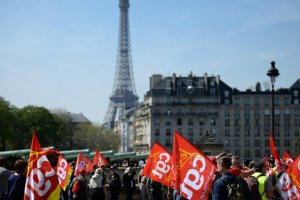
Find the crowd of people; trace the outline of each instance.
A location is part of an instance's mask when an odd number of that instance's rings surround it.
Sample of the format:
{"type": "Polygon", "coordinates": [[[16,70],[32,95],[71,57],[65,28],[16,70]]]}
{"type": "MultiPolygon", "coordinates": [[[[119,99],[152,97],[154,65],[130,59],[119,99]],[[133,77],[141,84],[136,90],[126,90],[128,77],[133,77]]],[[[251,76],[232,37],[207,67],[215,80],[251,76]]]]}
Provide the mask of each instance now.
{"type": "MultiPolygon", "coordinates": [[[[109,167],[105,166],[97,167],[95,165],[93,173],[88,173],[83,170],[78,176],[72,175],[66,189],[61,191],[61,200],[116,200],[120,199],[120,193],[125,194],[127,200],[131,200],[138,195],[140,200],[160,200],[164,199],[173,200],[181,200],[186,199],[181,196],[179,191],[174,190],[172,187],[167,187],[151,179],[143,174],[143,167],[137,173],[132,166],[127,166],[124,173],[120,174],[119,165],[115,164],[109,167]]],[[[213,182],[211,186],[211,192],[208,199],[215,200],[239,199],[252,200],[273,200],[281,198],[276,189],[275,185],[279,175],[276,171],[272,159],[269,163],[273,173],[267,171],[265,160],[257,161],[245,160],[242,164],[239,157],[224,152],[220,155],[216,156],[211,159],[217,168],[213,182]]],[[[0,159],[0,200],[19,200],[23,199],[26,179],[27,163],[24,159],[17,159],[14,164],[13,169],[6,169],[4,159],[0,159]]],[[[70,162],[71,167],[75,168],[76,162],[70,162]]]]}

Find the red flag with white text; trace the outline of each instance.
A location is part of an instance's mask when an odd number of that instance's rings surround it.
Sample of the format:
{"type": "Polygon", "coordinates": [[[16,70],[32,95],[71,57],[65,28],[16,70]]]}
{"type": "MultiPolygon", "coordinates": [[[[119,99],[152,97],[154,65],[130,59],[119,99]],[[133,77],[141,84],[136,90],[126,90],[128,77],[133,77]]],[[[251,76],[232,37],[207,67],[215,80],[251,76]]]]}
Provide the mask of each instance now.
{"type": "Polygon", "coordinates": [[[61,155],[60,155],[58,159],[58,165],[56,171],[58,178],[59,183],[61,188],[65,191],[66,188],[70,180],[71,176],[73,172],[73,170],[70,165],[65,158],[61,155]]]}
{"type": "Polygon", "coordinates": [[[280,159],[280,157],[276,149],[276,147],[274,139],[272,134],[270,131],[270,149],[275,161],[275,166],[277,167],[277,171],[280,172],[282,171],[282,165],[280,159]]]}
{"type": "Polygon", "coordinates": [[[78,153],[76,165],[74,175],[77,176],[83,171],[88,172],[94,171],[93,170],[93,163],[88,159],[90,158],[88,158],[81,153],[78,153]]]}
{"type": "Polygon", "coordinates": [[[175,189],[179,190],[180,188],[180,193],[182,196],[192,200],[204,200],[208,198],[215,173],[216,169],[214,165],[209,158],[195,147],[188,141],[178,133],[175,131],[174,135],[173,150],[174,177],[174,185],[175,189]]]}
{"type": "Polygon", "coordinates": [[[33,199],[38,200],[46,200],[44,199],[58,200],[60,197],[60,189],[57,176],[54,170],[46,156],[43,152],[36,134],[33,130],[32,140],[29,158],[27,170],[27,175],[24,194],[24,200],[29,200],[33,199]]]}
{"type": "Polygon", "coordinates": [[[102,165],[107,166],[109,166],[109,163],[97,149],[95,152],[95,154],[93,160],[93,165],[98,165],[96,166],[101,167],[102,165]]]}
{"type": "Polygon", "coordinates": [[[171,187],[172,169],[173,161],[171,153],[170,153],[163,147],[159,144],[160,143],[155,142],[152,147],[151,151],[147,159],[147,161],[144,167],[143,172],[144,175],[150,177],[151,179],[161,183],[169,187],[171,187]]]}
{"type": "Polygon", "coordinates": [[[285,150],[283,157],[283,162],[286,166],[290,166],[294,161],[291,155],[286,151],[285,150]]]}
{"type": "Polygon", "coordinates": [[[300,200],[300,156],[298,156],[295,160],[280,177],[278,180],[276,185],[277,189],[281,195],[284,200],[300,200]]]}

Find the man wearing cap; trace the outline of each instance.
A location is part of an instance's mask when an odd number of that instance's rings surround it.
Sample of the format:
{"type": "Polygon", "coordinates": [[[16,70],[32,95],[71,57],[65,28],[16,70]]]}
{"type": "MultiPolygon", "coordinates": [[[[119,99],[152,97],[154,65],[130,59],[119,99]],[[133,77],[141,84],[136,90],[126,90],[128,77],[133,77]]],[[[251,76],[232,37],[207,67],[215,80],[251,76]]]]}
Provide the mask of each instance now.
{"type": "Polygon", "coordinates": [[[255,177],[256,177],[258,181],[259,185],[259,192],[261,196],[262,200],[266,200],[271,199],[275,196],[274,195],[272,188],[272,183],[269,177],[266,176],[266,168],[265,161],[263,160],[260,161],[254,164],[254,167],[255,173],[251,175],[255,177]]]}

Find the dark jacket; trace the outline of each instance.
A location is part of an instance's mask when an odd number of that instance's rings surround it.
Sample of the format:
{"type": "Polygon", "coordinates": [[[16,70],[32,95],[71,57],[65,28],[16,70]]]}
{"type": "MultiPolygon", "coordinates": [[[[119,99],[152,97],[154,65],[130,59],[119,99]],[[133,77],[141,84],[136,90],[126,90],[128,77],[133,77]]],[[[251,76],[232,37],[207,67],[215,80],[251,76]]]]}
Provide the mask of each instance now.
{"type": "MultiPolygon", "coordinates": [[[[212,189],[212,199],[215,200],[227,200],[228,198],[228,193],[227,184],[230,183],[234,183],[238,177],[235,176],[230,173],[224,173],[221,178],[220,178],[213,184],[212,189]]],[[[240,177],[239,179],[241,187],[242,186],[245,199],[246,200],[251,200],[250,195],[251,195],[246,181],[242,178],[240,177]]]]}

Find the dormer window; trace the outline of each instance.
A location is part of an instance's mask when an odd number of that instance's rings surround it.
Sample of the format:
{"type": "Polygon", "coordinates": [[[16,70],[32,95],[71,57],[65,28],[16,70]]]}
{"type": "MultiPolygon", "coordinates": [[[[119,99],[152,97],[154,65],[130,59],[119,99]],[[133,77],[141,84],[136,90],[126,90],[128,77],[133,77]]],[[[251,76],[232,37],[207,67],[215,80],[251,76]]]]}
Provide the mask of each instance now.
{"type": "Polygon", "coordinates": [[[167,80],[166,81],[166,87],[169,88],[171,87],[171,80],[169,79],[167,80]]]}

